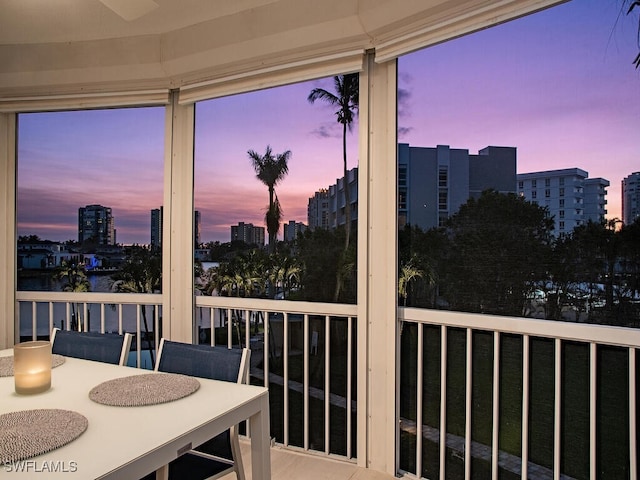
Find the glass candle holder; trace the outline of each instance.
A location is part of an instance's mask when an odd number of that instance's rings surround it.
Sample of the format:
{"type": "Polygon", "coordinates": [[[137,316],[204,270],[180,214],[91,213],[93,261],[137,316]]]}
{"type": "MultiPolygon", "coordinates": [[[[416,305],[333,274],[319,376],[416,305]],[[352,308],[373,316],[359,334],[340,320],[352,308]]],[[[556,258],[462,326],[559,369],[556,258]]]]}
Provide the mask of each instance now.
{"type": "Polygon", "coordinates": [[[31,341],[17,344],[14,347],[14,369],[15,391],[19,394],[34,394],[44,392],[51,388],[52,350],[50,341],[31,341]]]}

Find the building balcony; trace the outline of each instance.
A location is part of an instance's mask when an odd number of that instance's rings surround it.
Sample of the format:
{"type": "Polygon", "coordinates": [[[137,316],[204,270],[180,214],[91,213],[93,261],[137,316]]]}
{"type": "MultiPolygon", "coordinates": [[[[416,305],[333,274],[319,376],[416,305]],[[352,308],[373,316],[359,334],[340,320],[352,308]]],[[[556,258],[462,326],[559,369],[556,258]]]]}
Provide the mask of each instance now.
{"type": "MultiPolygon", "coordinates": [[[[395,398],[385,415],[397,418],[390,442],[399,450],[398,474],[437,478],[470,478],[472,471],[499,472],[499,476],[518,476],[526,469],[530,478],[580,478],[593,469],[612,468],[624,472],[635,472],[637,439],[637,350],[640,346],[640,331],[635,329],[527,318],[501,317],[399,307],[396,322],[399,333],[396,360],[385,367],[396,374],[395,386],[374,393],[395,398]]],[[[363,474],[357,458],[366,441],[366,420],[368,385],[371,381],[366,352],[372,347],[361,339],[366,328],[353,305],[219,297],[196,296],[192,326],[199,343],[235,347],[248,345],[252,349],[251,382],[270,388],[274,478],[292,478],[293,472],[322,463],[321,471],[335,469],[335,478],[356,478],[363,474]]],[[[154,351],[162,332],[161,295],[36,292],[17,292],[21,339],[44,338],[56,319],[66,325],[76,317],[79,325],[99,331],[126,330],[135,335],[129,365],[152,369],[154,351]]]]}
{"type": "MultiPolygon", "coordinates": [[[[99,2],[42,2],[35,13],[29,2],[13,2],[1,18],[0,63],[0,219],[0,349],[22,340],[48,337],[52,327],[128,331],[136,335],[128,362],[136,368],[152,368],[159,339],[252,348],[251,381],[270,388],[274,478],[387,478],[398,476],[413,478],[637,478],[637,378],[640,331],[629,328],[398,307],[397,223],[398,59],[405,54],[505,22],[562,2],[558,0],[427,0],[423,1],[371,0],[191,2],[199,8],[187,8],[175,1],[161,0],[156,11],[138,21],[125,21],[99,2]],[[195,106],[197,102],[352,72],[360,72],[358,146],[357,262],[357,305],[197,296],[194,291],[194,154],[195,106]],[[163,169],[163,294],[70,293],[18,291],[16,278],[18,117],[29,112],[142,107],[164,108],[163,169]],[[80,8],[87,16],[64,14],[80,8]]],[[[567,208],[571,190],[581,184],[566,182],[567,208]]],[[[328,223],[339,224],[336,204],[328,223]]]]}

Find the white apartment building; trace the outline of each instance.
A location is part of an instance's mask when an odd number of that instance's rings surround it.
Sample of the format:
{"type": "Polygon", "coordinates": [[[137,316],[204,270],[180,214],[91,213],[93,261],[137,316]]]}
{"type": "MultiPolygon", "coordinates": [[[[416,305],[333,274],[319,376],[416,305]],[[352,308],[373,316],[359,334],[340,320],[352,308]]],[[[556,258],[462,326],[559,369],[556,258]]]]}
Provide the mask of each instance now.
{"type": "Polygon", "coordinates": [[[517,176],[517,190],[519,195],[548,209],[555,222],[555,235],[571,233],[575,227],[583,224],[589,221],[600,222],[605,219],[606,209],[606,188],[611,184],[608,180],[601,178],[588,179],[588,172],[578,168],[569,168],[519,174],[517,176]]]}

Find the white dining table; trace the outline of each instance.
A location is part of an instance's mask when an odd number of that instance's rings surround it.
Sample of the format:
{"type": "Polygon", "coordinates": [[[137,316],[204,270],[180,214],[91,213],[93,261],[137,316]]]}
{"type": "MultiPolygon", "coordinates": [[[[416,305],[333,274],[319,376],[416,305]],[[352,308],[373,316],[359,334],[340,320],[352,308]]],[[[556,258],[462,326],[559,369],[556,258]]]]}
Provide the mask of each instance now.
{"type": "MultiPolygon", "coordinates": [[[[0,377],[0,414],[31,409],[60,409],[74,411],[87,418],[88,426],[85,432],[66,445],[17,464],[0,466],[0,477],[41,479],[62,476],[80,479],[138,479],[173,461],[183,452],[202,443],[238,423],[248,419],[251,445],[252,480],[269,480],[271,476],[269,425],[269,404],[268,389],[261,387],[198,378],[200,386],[196,392],[183,398],[162,404],[130,407],[109,406],[94,402],[89,397],[89,391],[101,382],[132,375],[149,374],[151,371],[66,357],[64,364],[52,369],[52,388],[46,392],[32,395],[19,395],[14,392],[14,377],[0,377]]],[[[0,350],[0,356],[13,355],[13,349],[0,350]]]]}

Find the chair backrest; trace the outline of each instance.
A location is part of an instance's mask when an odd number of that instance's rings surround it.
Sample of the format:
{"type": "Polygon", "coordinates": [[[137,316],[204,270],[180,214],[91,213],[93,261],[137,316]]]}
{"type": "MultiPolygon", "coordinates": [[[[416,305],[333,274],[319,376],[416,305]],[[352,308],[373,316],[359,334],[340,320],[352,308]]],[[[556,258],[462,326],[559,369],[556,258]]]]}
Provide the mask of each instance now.
{"type": "Polygon", "coordinates": [[[58,328],[54,328],[51,335],[52,353],[70,357],[85,359],[120,365],[125,365],[130,348],[132,337],[128,332],[123,335],[107,333],[65,331],[58,328]]]}
{"type": "Polygon", "coordinates": [[[160,343],[155,370],[163,372],[181,374],[210,379],[241,383],[246,383],[248,379],[249,361],[250,352],[247,348],[239,349],[230,349],[222,346],[214,347],[206,345],[196,345],[170,341],[163,338],[160,343]]]}

